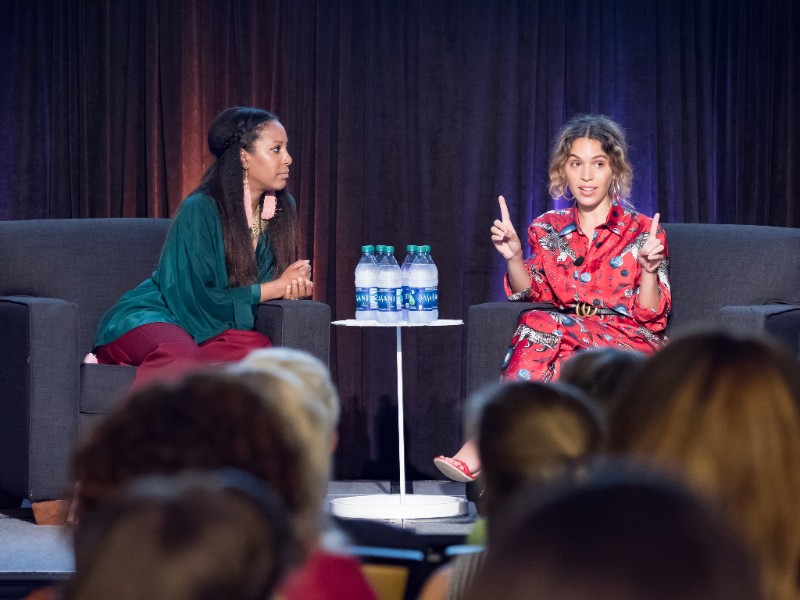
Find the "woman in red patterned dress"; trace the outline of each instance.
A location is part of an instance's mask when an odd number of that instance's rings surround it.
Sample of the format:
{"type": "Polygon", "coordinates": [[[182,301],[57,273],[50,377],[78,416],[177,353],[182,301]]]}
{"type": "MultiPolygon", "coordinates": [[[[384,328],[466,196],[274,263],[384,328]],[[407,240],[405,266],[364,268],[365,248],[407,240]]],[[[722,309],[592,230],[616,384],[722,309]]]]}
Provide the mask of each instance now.
{"type": "MultiPolygon", "coordinates": [[[[499,197],[501,219],[495,220],[491,229],[492,242],[507,264],[505,287],[509,299],[552,303],[554,309],[523,312],[502,367],[501,381],[528,380],[556,380],[565,361],[580,350],[593,347],[612,347],[648,353],[662,347],[671,302],[666,238],[657,214],[652,219],[637,212],[627,200],[633,176],[623,132],[614,121],[599,115],[580,115],[568,121],[555,141],[549,171],[551,197],[573,200],[571,209],[549,211],[534,220],[528,230],[531,255],[524,261],[521,242],[512,224],[504,197],[499,197]]],[[[470,441],[453,457],[438,456],[434,461],[444,474],[457,481],[474,481],[480,467],[475,444],[470,441]]]]}

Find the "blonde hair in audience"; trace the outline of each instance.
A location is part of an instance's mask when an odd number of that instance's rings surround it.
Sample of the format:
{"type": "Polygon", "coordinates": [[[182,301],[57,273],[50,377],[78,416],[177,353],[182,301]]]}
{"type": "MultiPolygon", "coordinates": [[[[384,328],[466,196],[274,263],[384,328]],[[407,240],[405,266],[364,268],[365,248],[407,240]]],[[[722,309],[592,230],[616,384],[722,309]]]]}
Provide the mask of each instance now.
{"type": "Polygon", "coordinates": [[[278,411],[291,426],[304,449],[303,466],[298,478],[302,481],[303,497],[309,500],[297,516],[297,526],[298,536],[303,542],[316,543],[322,530],[323,506],[331,473],[332,452],[331,441],[335,432],[330,411],[315,395],[300,377],[278,365],[258,364],[252,362],[233,365],[227,371],[262,395],[264,402],[269,403],[272,410],[278,411]],[[291,382],[293,393],[276,395],[270,390],[277,378],[291,382]]]}
{"type": "Polygon", "coordinates": [[[330,430],[331,434],[335,434],[340,415],[340,404],[337,391],[330,375],[328,367],[321,361],[309,353],[301,350],[285,347],[271,347],[253,351],[238,364],[245,368],[276,368],[280,370],[287,370],[297,376],[319,401],[327,412],[326,419],[326,427],[330,430]]]}
{"type": "Polygon", "coordinates": [[[737,530],[749,543],[759,561],[765,597],[771,600],[798,599],[798,569],[800,565],[800,381],[798,365],[789,353],[765,340],[739,337],[723,332],[702,332],[674,341],[653,357],[641,371],[611,418],[611,449],[653,458],[679,468],[694,486],[722,505],[737,530]]]}

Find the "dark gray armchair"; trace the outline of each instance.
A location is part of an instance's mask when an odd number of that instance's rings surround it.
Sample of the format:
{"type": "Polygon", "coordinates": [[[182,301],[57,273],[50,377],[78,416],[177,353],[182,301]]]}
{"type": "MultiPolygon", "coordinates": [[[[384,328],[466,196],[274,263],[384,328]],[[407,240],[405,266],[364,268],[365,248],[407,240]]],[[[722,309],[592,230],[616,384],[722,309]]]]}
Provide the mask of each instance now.
{"type": "MultiPolygon", "coordinates": [[[[769,335],[779,338],[797,353],[800,333],[800,229],[759,226],[699,224],[665,224],[670,256],[670,275],[673,304],[667,332],[670,337],[697,326],[720,326],[735,331],[769,335]]],[[[468,318],[467,371],[467,391],[472,392],[498,378],[501,364],[521,312],[533,308],[536,304],[504,301],[470,306],[468,318]]]]}
{"type": "MultiPolygon", "coordinates": [[[[0,445],[0,498],[6,506],[25,498],[35,503],[64,498],[69,455],[80,434],[109,409],[134,381],[134,367],[81,364],[86,354],[92,350],[96,327],[105,311],[125,292],[149,276],[156,263],[171,220],[162,219],[77,219],[0,222],[0,445]]],[[[330,308],[315,301],[271,301],[258,306],[256,329],[268,335],[274,344],[304,349],[328,364],[330,337],[330,308]]]]}

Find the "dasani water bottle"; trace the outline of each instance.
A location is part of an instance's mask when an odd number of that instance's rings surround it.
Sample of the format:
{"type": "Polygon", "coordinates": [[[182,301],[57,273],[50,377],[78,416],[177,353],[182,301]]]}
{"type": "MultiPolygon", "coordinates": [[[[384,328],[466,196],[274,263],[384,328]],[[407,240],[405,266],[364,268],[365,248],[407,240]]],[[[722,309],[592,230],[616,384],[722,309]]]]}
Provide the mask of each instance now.
{"type": "Polygon", "coordinates": [[[355,269],[356,307],[356,320],[377,320],[377,286],[378,266],[373,253],[375,248],[371,245],[366,245],[361,247],[362,255],[355,269]]]}

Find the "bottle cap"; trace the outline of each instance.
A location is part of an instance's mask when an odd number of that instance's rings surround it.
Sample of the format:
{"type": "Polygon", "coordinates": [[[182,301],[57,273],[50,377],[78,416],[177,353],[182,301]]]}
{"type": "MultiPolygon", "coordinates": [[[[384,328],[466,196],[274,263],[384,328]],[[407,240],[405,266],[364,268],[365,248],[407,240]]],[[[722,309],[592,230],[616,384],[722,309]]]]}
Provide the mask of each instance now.
{"type": "Polygon", "coordinates": [[[374,252],[375,249],[373,245],[365,245],[363,246],[362,247],[362,253],[370,253],[374,252]]]}
{"type": "Polygon", "coordinates": [[[415,245],[407,245],[406,250],[407,252],[412,253],[416,253],[418,247],[415,245]]]}
{"type": "Polygon", "coordinates": [[[392,254],[394,253],[394,246],[388,245],[389,246],[385,246],[385,250],[387,253],[392,254]]]}
{"type": "Polygon", "coordinates": [[[385,252],[386,248],[384,245],[377,245],[376,248],[376,252],[381,253],[385,252]]]}

